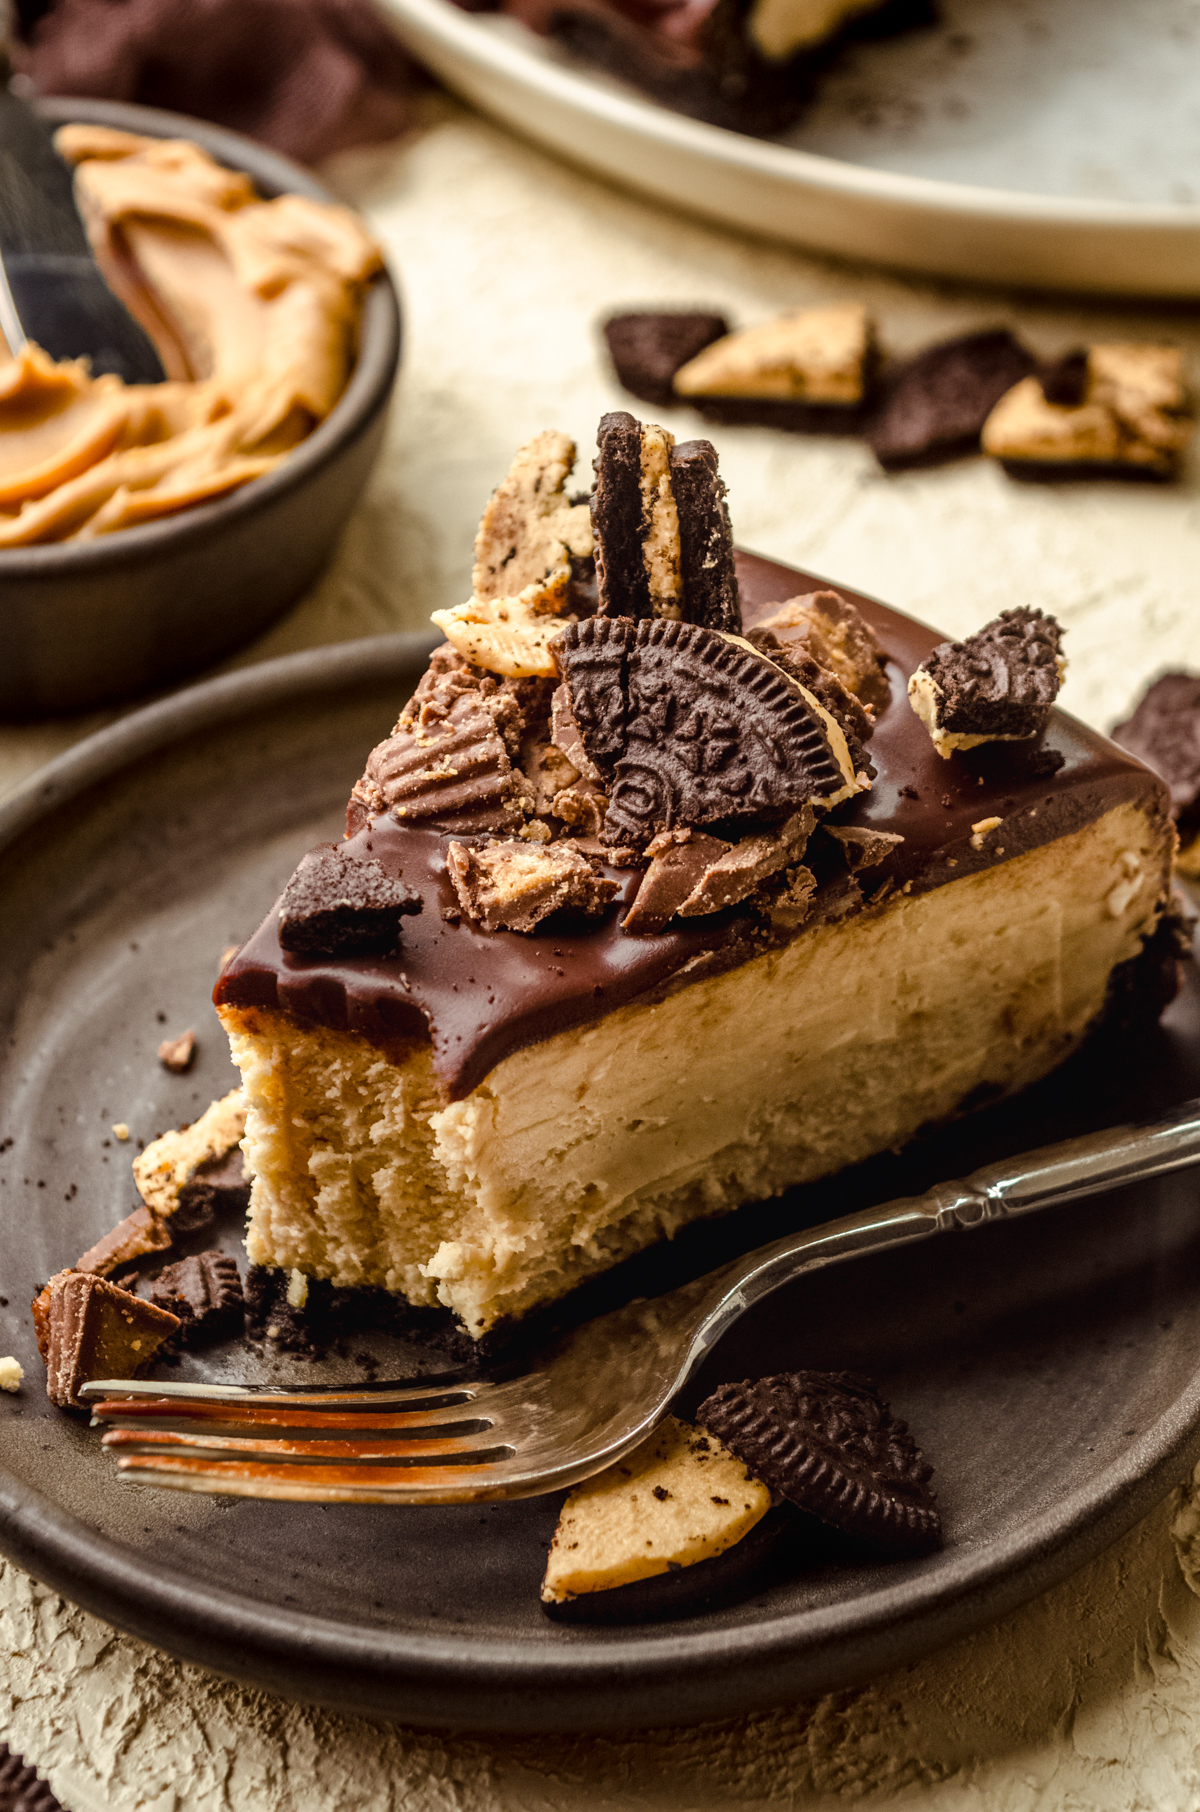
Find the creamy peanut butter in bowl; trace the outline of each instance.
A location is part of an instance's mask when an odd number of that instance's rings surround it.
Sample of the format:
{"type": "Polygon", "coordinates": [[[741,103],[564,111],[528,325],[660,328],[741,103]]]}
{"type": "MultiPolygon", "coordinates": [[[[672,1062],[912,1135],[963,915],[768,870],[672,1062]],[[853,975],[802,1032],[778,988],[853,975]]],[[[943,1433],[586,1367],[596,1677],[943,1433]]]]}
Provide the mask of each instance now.
{"type": "Polygon", "coordinates": [[[399,306],[376,245],[360,219],[289,161],[226,131],[133,106],[72,100],[43,102],[63,154],[76,168],[76,195],[105,277],[158,345],[168,381],[151,387],[91,374],[84,361],[53,362],[32,341],[14,354],[0,343],[0,630],[10,655],[0,667],[0,713],[9,718],[72,710],[127,698],[195,672],[253,636],[299,596],[323,565],[376,457],[399,355],[399,306]]]}

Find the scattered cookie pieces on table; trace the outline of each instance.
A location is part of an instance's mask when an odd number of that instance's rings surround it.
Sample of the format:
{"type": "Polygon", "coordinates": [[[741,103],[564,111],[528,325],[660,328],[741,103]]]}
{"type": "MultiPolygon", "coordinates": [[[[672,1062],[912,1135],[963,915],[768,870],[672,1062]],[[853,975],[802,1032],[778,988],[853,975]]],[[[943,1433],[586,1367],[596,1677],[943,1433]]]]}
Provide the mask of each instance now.
{"type": "Polygon", "coordinates": [[[1008,329],[998,328],[961,336],[928,346],[888,371],[881,403],[866,432],[866,441],[885,470],[894,471],[913,466],[939,463],[978,451],[985,422],[1002,397],[1034,367],[1034,357],[1008,329]]]}
{"type": "Polygon", "coordinates": [[[997,401],[983,427],[982,446],[1012,477],[1046,481],[1092,477],[1167,481],[1176,477],[1194,429],[1194,417],[1184,380],[1181,350],[1160,344],[1115,343],[1094,345],[1024,379],[997,401]]]}
{"type": "Polygon", "coordinates": [[[1181,843],[1176,865],[1185,875],[1200,876],[1200,676],[1178,671],[1164,673],[1148,687],[1130,717],[1113,728],[1112,739],[1157,772],[1170,788],[1171,808],[1181,843]]]}
{"type": "Polygon", "coordinates": [[[704,311],[646,311],[611,316],[601,328],[613,366],[622,387],[640,400],[655,406],[668,406],[676,399],[673,384],[677,372],[712,342],[729,335],[729,324],[722,315],[704,311]]]}
{"type": "Polygon", "coordinates": [[[974,635],[959,642],[941,644],[911,675],[907,693],[913,710],[927,728],[936,751],[943,758],[987,743],[1031,740],[1042,734],[1064,677],[1066,662],[1060,651],[1062,630],[1055,618],[1023,606],[1003,613],[974,635]]]}
{"type": "Polygon", "coordinates": [[[802,1510],[843,1533],[893,1557],[919,1556],[942,1546],[940,1514],[930,1482],[932,1471],[904,1422],[895,1418],[872,1382],[849,1372],[796,1371],[720,1386],[696,1411],[696,1421],[743,1461],[749,1471],[802,1510]]]}
{"type": "Polygon", "coordinates": [[[0,1812],[64,1812],[61,1804],[47,1783],[39,1775],[36,1769],[0,1740],[0,1812]]]}
{"type": "Polygon", "coordinates": [[[197,1040],[194,1030],[190,1028],[173,1039],[165,1039],[159,1045],[157,1055],[161,1066],[172,1074],[185,1074],[191,1069],[197,1052],[197,1040]]]}
{"type": "Polygon", "coordinates": [[[0,1389],[10,1393],[15,1393],[20,1389],[24,1379],[24,1370],[15,1357],[0,1357],[0,1389]]]}
{"type": "Polygon", "coordinates": [[[685,358],[688,337],[724,324],[723,317],[706,311],[647,310],[610,317],[603,329],[617,379],[634,394],[659,404],[690,405],[713,423],[774,427],[791,432],[862,434],[886,472],[935,465],[983,451],[1015,478],[1034,481],[1111,478],[1171,479],[1177,477],[1195,425],[1180,349],[1164,344],[1103,343],[1042,361],[1007,327],[986,328],[943,340],[896,360],[884,358],[868,311],[856,302],[843,302],[788,313],[746,328],[714,333],[685,358]]]}

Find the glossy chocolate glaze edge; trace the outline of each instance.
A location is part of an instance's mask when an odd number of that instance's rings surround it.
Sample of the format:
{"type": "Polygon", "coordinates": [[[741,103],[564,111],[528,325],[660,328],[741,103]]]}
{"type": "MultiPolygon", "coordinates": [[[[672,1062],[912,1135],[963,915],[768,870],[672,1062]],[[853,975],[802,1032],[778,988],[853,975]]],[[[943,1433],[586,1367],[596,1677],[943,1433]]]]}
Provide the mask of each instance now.
{"type": "MultiPolygon", "coordinates": [[[[424,910],[404,922],[401,948],[391,957],[297,957],[280,949],[276,907],[221,975],[213,995],[218,1006],[277,1009],[303,1024],[348,1030],[385,1049],[432,1038],[434,1069],[448,1101],[468,1095],[498,1062],[516,1050],[594,1020],[633,1000],[647,1001],[807,933],[819,917],[790,932],[771,931],[739,909],[656,934],[624,934],[618,923],[642,871],[607,869],[621,891],[603,918],[580,925],[555,924],[532,935],[484,932],[461,916],[445,868],[446,833],[401,826],[387,814],[357,829],[348,847],[371,856],[421,894],[424,910]]],[[[906,700],[907,677],[942,638],[924,626],[860,594],[838,587],[860,607],[888,652],[892,700],[881,714],[869,752],[879,772],[870,792],[837,809],[836,823],[898,833],[904,838],[889,858],[862,878],[870,893],[924,892],[997,865],[1081,828],[1120,803],[1137,802],[1166,822],[1167,788],[1150,770],[1103,737],[1056,711],[1040,745],[1000,744],[943,760],[906,700]],[[976,837],[973,825],[997,816],[1000,827],[976,837]],[[1051,772],[1047,752],[1063,761],[1051,772]]],[[[737,566],[745,622],[750,627],[780,602],[828,582],[752,555],[738,553],[737,566]]]]}

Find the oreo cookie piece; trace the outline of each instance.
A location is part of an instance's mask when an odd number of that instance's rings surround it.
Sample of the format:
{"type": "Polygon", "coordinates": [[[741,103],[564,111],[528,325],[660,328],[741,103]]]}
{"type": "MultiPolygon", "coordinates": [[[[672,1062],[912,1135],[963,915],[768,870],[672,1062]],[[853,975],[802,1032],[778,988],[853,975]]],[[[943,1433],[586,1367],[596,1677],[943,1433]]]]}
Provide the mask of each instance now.
{"type": "Polygon", "coordinates": [[[594,618],[567,627],[555,646],[584,750],[602,776],[609,799],[602,836],[607,843],[644,845],[658,832],[672,828],[784,818],[807,804],[830,806],[864,788],[852,765],[844,732],[811,694],[747,645],[699,625],[668,621],[640,622],[594,618]]]}
{"type": "Polygon", "coordinates": [[[200,1338],[215,1338],[237,1325],[242,1315],[243,1293],[236,1260],[220,1251],[212,1250],[188,1257],[164,1268],[151,1287],[150,1300],[157,1307],[177,1316],[182,1324],[179,1337],[184,1344],[195,1345],[200,1338]]]}
{"type": "Polygon", "coordinates": [[[61,1804],[47,1783],[39,1777],[37,1770],[21,1756],[10,1749],[7,1743],[0,1742],[0,1812],[64,1812],[61,1804]]]}
{"type": "Polygon", "coordinates": [[[929,1483],[932,1473],[904,1422],[896,1419],[872,1383],[852,1373],[799,1371],[720,1386],[698,1409],[695,1420],[741,1459],[751,1473],[805,1512],[882,1553],[897,1557],[917,1556],[941,1547],[942,1533],[937,1501],[929,1483]]]}
{"type": "Polygon", "coordinates": [[[961,642],[941,644],[911,675],[907,691],[914,712],[925,723],[938,754],[944,757],[994,741],[1024,741],[1041,735],[1059,690],[1066,665],[1060,650],[1061,627],[1053,617],[1026,607],[1004,612],[975,635],[961,642]]]}
{"type": "Polygon", "coordinates": [[[734,632],[741,626],[730,523],[715,450],[707,440],[675,445],[673,437],[655,424],[640,424],[628,412],[610,412],[600,420],[592,511],[599,617],[682,620],[734,632]]]}
{"type": "Polygon", "coordinates": [[[694,440],[675,445],[670,452],[670,479],[677,511],[682,583],[682,617],[686,622],[701,624],[718,631],[741,632],[742,620],[734,561],[732,530],[726,502],[727,489],[719,475],[717,451],[708,440],[694,440]]]}
{"type": "Polygon", "coordinates": [[[884,399],[865,436],[881,465],[890,470],[937,463],[977,451],[985,421],[1001,397],[1032,372],[1036,360],[1008,329],[994,329],[967,335],[930,346],[893,369],[884,382],[884,399]]]}
{"type": "Polygon", "coordinates": [[[1194,872],[1196,853],[1192,847],[1200,833],[1200,676],[1174,670],[1160,676],[1145,692],[1131,716],[1113,729],[1111,738],[1159,774],[1169,787],[1172,814],[1178,828],[1182,845],[1180,863],[1188,873],[1194,872]]]}
{"type": "Polygon", "coordinates": [[[718,314],[701,311],[640,311],[611,316],[603,325],[603,334],[619,383],[633,395],[656,406],[668,406],[674,402],[673,381],[675,373],[707,346],[729,333],[728,322],[718,314]]]}
{"type": "Polygon", "coordinates": [[[387,874],[377,862],[352,858],[336,845],[323,845],[306,854],[284,891],[279,910],[279,942],[290,953],[319,955],[381,953],[394,949],[399,938],[401,917],[421,910],[421,897],[387,874]]]}

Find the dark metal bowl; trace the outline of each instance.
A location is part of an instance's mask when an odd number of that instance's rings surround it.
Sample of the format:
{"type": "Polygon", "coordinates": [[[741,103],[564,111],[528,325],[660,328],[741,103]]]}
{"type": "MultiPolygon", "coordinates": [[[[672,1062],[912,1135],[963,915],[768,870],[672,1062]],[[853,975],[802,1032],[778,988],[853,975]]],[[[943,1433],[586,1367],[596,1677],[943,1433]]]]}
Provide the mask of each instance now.
{"type": "MultiPolygon", "coordinates": [[[[85,543],[61,543],[0,551],[0,716],[11,721],[116,703],[173,683],[217,661],[264,629],[311,584],[328,559],[377,457],[400,353],[400,306],[391,279],[383,273],[369,287],[362,318],[359,354],[347,388],[326,420],[271,473],[214,502],[85,543]]],[[[223,163],[246,171],[264,196],[293,191],[322,201],[334,198],[303,168],[233,132],[169,113],[123,104],[69,98],[39,101],[39,112],[55,124],[76,120],[154,136],[192,138],[223,163]]]]}

